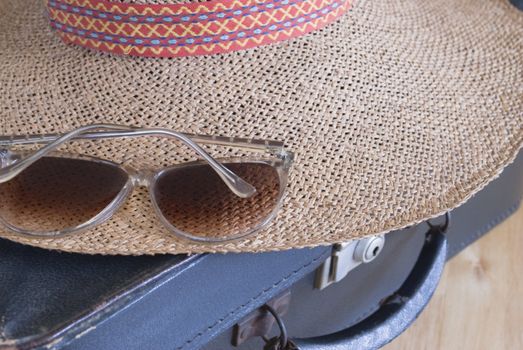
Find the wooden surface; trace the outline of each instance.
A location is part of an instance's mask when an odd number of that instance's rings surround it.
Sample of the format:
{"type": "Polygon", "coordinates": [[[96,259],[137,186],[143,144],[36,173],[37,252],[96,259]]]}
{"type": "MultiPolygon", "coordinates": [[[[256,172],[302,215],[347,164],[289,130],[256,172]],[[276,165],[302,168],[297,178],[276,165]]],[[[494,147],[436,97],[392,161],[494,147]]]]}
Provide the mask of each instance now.
{"type": "Polygon", "coordinates": [[[411,328],[383,349],[388,350],[416,350],[431,349],[488,350],[523,349],[523,207],[488,234],[462,252],[448,263],[438,289],[428,306],[411,328]]]}

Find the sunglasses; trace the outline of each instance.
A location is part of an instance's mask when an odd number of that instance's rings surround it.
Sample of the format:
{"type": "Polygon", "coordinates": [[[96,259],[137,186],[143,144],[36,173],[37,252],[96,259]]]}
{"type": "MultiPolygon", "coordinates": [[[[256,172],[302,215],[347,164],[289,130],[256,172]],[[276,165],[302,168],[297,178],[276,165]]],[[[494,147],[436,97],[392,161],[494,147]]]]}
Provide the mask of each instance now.
{"type": "Polygon", "coordinates": [[[81,127],[64,134],[17,136],[0,136],[0,225],[17,234],[39,237],[55,237],[87,230],[106,221],[122,206],[136,187],[147,187],[153,207],[161,223],[173,234],[197,242],[217,243],[247,237],[267,226],[280,208],[287,183],[288,173],[293,160],[293,153],[283,150],[283,142],[186,134],[163,128],[138,128],[118,125],[98,124],[81,127]],[[69,141],[82,139],[104,139],[143,136],[169,137],[178,140],[202,157],[200,161],[178,164],[162,169],[135,169],[112,162],[87,156],[58,153],[56,149],[69,141]],[[216,145],[263,153],[262,157],[229,158],[217,160],[207,153],[199,144],[216,145]],[[36,151],[28,152],[13,151],[12,145],[45,144],[36,151]]]}

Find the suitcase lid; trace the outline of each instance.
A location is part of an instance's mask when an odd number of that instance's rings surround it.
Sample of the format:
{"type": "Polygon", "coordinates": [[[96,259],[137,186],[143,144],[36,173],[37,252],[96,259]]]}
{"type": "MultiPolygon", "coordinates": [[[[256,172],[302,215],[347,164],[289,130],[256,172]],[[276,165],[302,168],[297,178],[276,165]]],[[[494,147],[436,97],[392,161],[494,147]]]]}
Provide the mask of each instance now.
{"type": "MultiPolygon", "coordinates": [[[[122,312],[131,307],[145,308],[142,315],[151,315],[150,319],[137,320],[154,332],[168,332],[175,348],[205,343],[212,337],[234,324],[237,320],[287,288],[304,275],[315,269],[330,253],[330,247],[324,247],[258,254],[225,254],[138,256],[97,256],[63,253],[25,246],[0,239],[0,296],[0,348],[13,347],[28,349],[44,347],[62,348],[73,340],[77,340],[117,313],[122,312]],[[224,293],[230,294],[226,297],[216,299],[224,293]]],[[[140,334],[129,334],[137,337],[136,342],[140,341],[140,334]]]]}

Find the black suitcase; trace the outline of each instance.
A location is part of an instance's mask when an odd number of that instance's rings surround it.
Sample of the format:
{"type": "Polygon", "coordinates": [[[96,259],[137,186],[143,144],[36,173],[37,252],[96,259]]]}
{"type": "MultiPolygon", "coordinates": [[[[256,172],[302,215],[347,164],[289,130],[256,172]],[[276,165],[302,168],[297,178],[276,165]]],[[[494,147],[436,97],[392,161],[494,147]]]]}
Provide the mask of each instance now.
{"type": "Polygon", "coordinates": [[[441,217],[386,235],[383,241],[377,238],[326,247],[257,254],[219,254],[127,257],[117,256],[92,256],[48,251],[0,240],[0,349],[264,349],[277,349],[280,343],[288,348],[311,349],[374,349],[388,343],[402,332],[424,308],[436,287],[445,262],[511,214],[518,208],[523,192],[523,154],[495,180],[464,205],[441,217]]]}

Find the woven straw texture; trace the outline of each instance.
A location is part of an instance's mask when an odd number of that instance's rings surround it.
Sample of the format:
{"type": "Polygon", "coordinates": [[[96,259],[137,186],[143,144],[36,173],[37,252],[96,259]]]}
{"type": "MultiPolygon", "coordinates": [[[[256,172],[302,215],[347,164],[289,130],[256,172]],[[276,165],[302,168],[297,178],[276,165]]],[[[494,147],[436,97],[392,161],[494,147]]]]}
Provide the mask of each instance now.
{"type": "MultiPolygon", "coordinates": [[[[145,190],[138,189],[112,219],[90,231],[57,239],[27,239],[2,230],[0,236],[35,246],[83,253],[134,254],[261,251],[320,245],[383,232],[410,225],[458,206],[494,178],[516,155],[523,142],[523,14],[504,0],[392,0],[386,1],[356,0],[347,16],[320,31],[284,43],[223,55],[169,59],[140,59],[103,54],[63,44],[49,28],[40,0],[0,0],[0,134],[25,134],[66,131],[87,123],[104,122],[167,127],[187,132],[284,140],[297,157],[290,175],[288,194],[275,222],[251,239],[218,245],[202,245],[177,239],[163,228],[155,216],[145,190]]],[[[67,149],[139,167],[157,168],[194,158],[191,153],[171,140],[145,138],[138,140],[76,142],[67,149]]],[[[210,152],[218,157],[232,155],[229,149],[210,148],[210,152]]]]}

